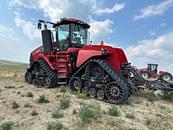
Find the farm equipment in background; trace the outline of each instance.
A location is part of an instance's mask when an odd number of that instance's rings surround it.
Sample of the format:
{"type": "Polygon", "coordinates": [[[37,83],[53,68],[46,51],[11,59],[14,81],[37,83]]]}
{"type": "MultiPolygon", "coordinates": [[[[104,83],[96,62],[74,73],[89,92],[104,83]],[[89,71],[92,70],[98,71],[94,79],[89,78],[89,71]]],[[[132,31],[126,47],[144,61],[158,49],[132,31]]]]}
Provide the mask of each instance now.
{"type": "Polygon", "coordinates": [[[80,20],[69,18],[62,18],[59,22],[55,23],[39,20],[38,27],[40,30],[43,24],[45,28],[41,31],[42,37],[42,41],[43,45],[37,48],[31,53],[30,60],[30,65],[25,75],[25,79],[28,83],[49,88],[64,84],[65,85],[69,84],[72,90],[77,91],[84,92],[91,97],[110,102],[111,103],[122,103],[128,100],[128,97],[137,91],[138,91],[138,86],[142,85],[147,87],[151,89],[161,89],[169,91],[173,91],[173,87],[165,83],[151,82],[144,80],[137,70],[132,67],[128,61],[124,52],[121,48],[115,48],[106,45],[102,42],[98,45],[94,45],[88,44],[88,30],[90,27],[90,25],[80,20]],[[52,24],[54,29],[54,36],[52,31],[47,28],[47,24],[52,24]],[[133,73],[133,76],[130,74],[133,73]]]}
{"type": "Polygon", "coordinates": [[[144,79],[152,78],[156,78],[164,81],[168,81],[172,80],[173,77],[172,77],[171,73],[163,71],[159,71],[158,73],[158,64],[148,64],[147,68],[144,68],[138,69],[138,71],[142,76],[144,79]]]}

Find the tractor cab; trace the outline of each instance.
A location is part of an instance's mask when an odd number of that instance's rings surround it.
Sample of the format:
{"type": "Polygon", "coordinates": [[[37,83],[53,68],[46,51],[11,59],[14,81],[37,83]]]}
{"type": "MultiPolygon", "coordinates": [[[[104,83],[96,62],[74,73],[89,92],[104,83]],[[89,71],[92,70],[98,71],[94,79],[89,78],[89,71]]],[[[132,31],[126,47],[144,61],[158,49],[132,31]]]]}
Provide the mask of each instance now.
{"type": "Polygon", "coordinates": [[[62,18],[61,21],[54,25],[56,32],[56,42],[58,46],[59,49],[63,51],[70,47],[75,48],[80,48],[88,43],[88,30],[90,26],[86,23],[82,21],[76,19],[68,18],[70,19],[62,18]]]}
{"type": "Polygon", "coordinates": [[[158,69],[157,71],[158,65],[159,64],[148,64],[148,65],[147,69],[148,67],[148,72],[155,73],[157,74],[158,69]]]}
{"type": "Polygon", "coordinates": [[[55,39],[56,46],[60,51],[64,51],[71,47],[72,48],[80,48],[88,43],[88,38],[89,40],[88,34],[88,30],[90,27],[90,25],[82,21],[76,19],[68,18],[62,18],[61,20],[56,23],[49,22],[47,21],[39,20],[38,24],[38,28],[41,29],[42,24],[44,24],[44,28],[42,31],[42,32],[43,50],[47,52],[52,51],[53,49],[54,40],[52,39],[55,39]],[[53,38],[52,31],[48,29],[47,28],[47,24],[52,24],[54,29],[55,29],[55,35],[53,38]]]}

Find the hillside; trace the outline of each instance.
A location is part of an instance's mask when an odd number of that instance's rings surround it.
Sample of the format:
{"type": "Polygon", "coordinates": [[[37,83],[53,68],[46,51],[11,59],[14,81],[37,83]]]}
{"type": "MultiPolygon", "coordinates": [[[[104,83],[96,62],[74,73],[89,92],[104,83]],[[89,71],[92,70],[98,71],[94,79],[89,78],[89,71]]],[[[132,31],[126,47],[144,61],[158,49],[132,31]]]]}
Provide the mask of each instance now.
{"type": "Polygon", "coordinates": [[[24,71],[27,67],[28,65],[24,63],[14,62],[12,61],[0,60],[0,71],[24,71]]]}
{"type": "Polygon", "coordinates": [[[60,86],[56,88],[51,89],[47,89],[42,87],[37,87],[33,85],[30,85],[24,82],[24,71],[27,66],[26,64],[15,63],[6,61],[0,61],[1,70],[0,73],[0,130],[62,130],[120,130],[169,130],[173,129],[173,98],[168,96],[163,96],[156,94],[151,91],[145,90],[137,95],[129,98],[129,101],[124,104],[119,105],[111,104],[101,101],[94,99],[89,98],[84,94],[75,94],[70,91],[68,86],[60,86]],[[5,68],[7,70],[4,70],[1,68],[5,68]]]}

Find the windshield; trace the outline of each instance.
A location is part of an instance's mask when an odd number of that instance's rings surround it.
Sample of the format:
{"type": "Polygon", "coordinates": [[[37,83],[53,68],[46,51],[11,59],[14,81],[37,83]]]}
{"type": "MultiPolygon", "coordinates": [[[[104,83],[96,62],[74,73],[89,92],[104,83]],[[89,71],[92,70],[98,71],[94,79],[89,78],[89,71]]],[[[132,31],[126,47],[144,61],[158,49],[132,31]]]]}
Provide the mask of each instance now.
{"type": "Polygon", "coordinates": [[[76,24],[71,24],[71,34],[72,32],[71,36],[72,44],[78,44],[83,45],[87,44],[87,29],[80,25],[76,24]]]}
{"type": "Polygon", "coordinates": [[[151,71],[157,71],[157,65],[151,65],[151,69],[150,67],[151,71]]]}
{"type": "Polygon", "coordinates": [[[60,25],[57,30],[56,33],[56,40],[57,40],[59,44],[58,43],[58,48],[61,50],[66,50],[69,46],[69,24],[63,24],[65,25],[60,25]]]}
{"type": "Polygon", "coordinates": [[[86,44],[87,44],[87,28],[85,28],[82,26],[78,24],[73,24],[73,23],[71,24],[67,24],[59,25],[57,29],[56,30],[56,39],[58,46],[59,49],[61,50],[65,50],[69,47],[79,47],[79,48],[86,44]]]}

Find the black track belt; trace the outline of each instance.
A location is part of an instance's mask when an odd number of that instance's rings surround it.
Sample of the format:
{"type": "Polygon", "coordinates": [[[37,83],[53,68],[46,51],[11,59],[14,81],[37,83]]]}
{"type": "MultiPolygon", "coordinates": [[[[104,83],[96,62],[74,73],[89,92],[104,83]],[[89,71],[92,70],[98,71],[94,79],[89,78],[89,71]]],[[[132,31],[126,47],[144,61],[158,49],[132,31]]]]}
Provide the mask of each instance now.
{"type": "MultiPolygon", "coordinates": [[[[127,80],[117,73],[111,65],[107,62],[103,60],[96,59],[92,59],[90,60],[85,63],[73,74],[72,78],[80,75],[81,77],[80,73],[89,63],[93,63],[93,62],[98,64],[98,66],[99,64],[101,68],[105,70],[106,73],[107,71],[107,73],[116,83],[120,88],[121,86],[121,88],[124,93],[123,101],[120,102],[123,102],[128,100],[128,96],[129,96],[131,92],[129,91],[134,91],[129,89],[132,89],[129,85],[127,81],[127,80]]],[[[107,101],[113,103],[115,102],[112,101],[107,101]]]]}

